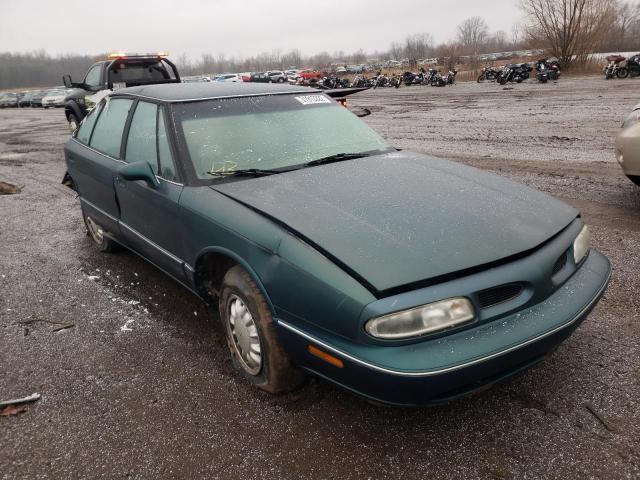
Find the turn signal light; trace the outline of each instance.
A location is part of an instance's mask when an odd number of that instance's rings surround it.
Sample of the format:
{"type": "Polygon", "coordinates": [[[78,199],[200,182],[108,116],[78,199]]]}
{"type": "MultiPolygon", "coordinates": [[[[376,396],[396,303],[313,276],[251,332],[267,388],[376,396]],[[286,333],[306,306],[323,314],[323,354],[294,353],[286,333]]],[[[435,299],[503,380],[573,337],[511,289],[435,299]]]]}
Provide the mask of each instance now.
{"type": "Polygon", "coordinates": [[[308,346],[308,350],[310,354],[338,368],[344,368],[344,364],[342,360],[329,354],[310,344],[308,346]]]}

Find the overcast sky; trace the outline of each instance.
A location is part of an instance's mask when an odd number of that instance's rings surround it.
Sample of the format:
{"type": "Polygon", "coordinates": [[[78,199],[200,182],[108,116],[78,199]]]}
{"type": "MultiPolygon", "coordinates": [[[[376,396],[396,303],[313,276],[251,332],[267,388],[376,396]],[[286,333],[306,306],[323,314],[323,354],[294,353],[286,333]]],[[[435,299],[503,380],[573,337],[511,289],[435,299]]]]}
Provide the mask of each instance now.
{"type": "Polygon", "coordinates": [[[466,18],[477,15],[484,18],[492,31],[504,29],[510,36],[512,25],[521,17],[515,0],[368,0],[355,2],[351,0],[126,0],[112,0],[104,2],[68,0],[62,1],[40,0],[0,0],[0,51],[27,51],[43,48],[52,53],[84,53],[93,54],[114,51],[140,52],[167,51],[174,57],[184,52],[193,59],[204,53],[224,53],[228,56],[248,56],[275,49],[287,50],[298,47],[304,55],[342,50],[348,53],[362,48],[367,52],[387,50],[392,41],[402,41],[407,34],[431,33],[437,42],[454,39],[457,25],[466,18]]]}

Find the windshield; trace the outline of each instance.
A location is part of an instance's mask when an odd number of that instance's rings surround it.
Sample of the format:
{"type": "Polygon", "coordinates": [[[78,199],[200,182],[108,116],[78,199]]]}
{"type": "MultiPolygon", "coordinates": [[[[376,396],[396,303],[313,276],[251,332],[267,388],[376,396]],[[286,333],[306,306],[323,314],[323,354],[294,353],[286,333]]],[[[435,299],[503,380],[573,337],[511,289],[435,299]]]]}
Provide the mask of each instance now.
{"type": "Polygon", "coordinates": [[[392,149],[381,137],[347,109],[322,94],[301,93],[289,95],[276,95],[214,100],[193,103],[177,104],[173,107],[179,134],[183,137],[197,177],[201,179],[211,178],[211,173],[251,169],[272,170],[304,165],[309,162],[337,154],[376,153],[392,149]]]}

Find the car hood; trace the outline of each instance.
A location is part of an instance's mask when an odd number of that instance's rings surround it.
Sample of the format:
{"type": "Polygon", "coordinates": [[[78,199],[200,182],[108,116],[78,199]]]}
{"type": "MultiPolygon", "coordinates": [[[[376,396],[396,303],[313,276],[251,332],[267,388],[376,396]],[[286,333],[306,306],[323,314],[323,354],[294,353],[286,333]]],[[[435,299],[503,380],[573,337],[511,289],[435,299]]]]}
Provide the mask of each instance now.
{"type": "Polygon", "coordinates": [[[565,228],[579,214],[576,210],[550,196],[499,176],[449,161],[407,152],[395,152],[361,159],[324,165],[266,177],[239,180],[211,186],[217,191],[269,217],[289,229],[322,252],[369,287],[380,292],[491,264],[536,248],[565,228]]]}

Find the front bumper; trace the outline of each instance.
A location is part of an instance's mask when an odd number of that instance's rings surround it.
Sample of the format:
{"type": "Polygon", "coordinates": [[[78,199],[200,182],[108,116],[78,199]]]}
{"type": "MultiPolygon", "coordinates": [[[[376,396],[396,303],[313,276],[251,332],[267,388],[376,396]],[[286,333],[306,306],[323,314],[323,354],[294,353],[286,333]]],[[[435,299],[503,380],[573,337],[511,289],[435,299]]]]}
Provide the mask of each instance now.
{"type": "Polygon", "coordinates": [[[616,137],[616,158],[626,176],[640,176],[640,122],[622,130],[616,137]]]}
{"type": "Polygon", "coordinates": [[[358,394],[380,402],[401,405],[422,405],[448,401],[506,378],[538,362],[569,336],[583,321],[605,291],[611,272],[610,261],[593,249],[584,264],[567,282],[545,301],[514,314],[457,333],[416,344],[397,346],[366,345],[353,343],[343,338],[316,331],[311,333],[282,321],[278,321],[279,333],[294,361],[304,369],[340,385],[358,394]],[[307,353],[310,343],[343,360],[344,368],[337,368],[307,353]]]}

